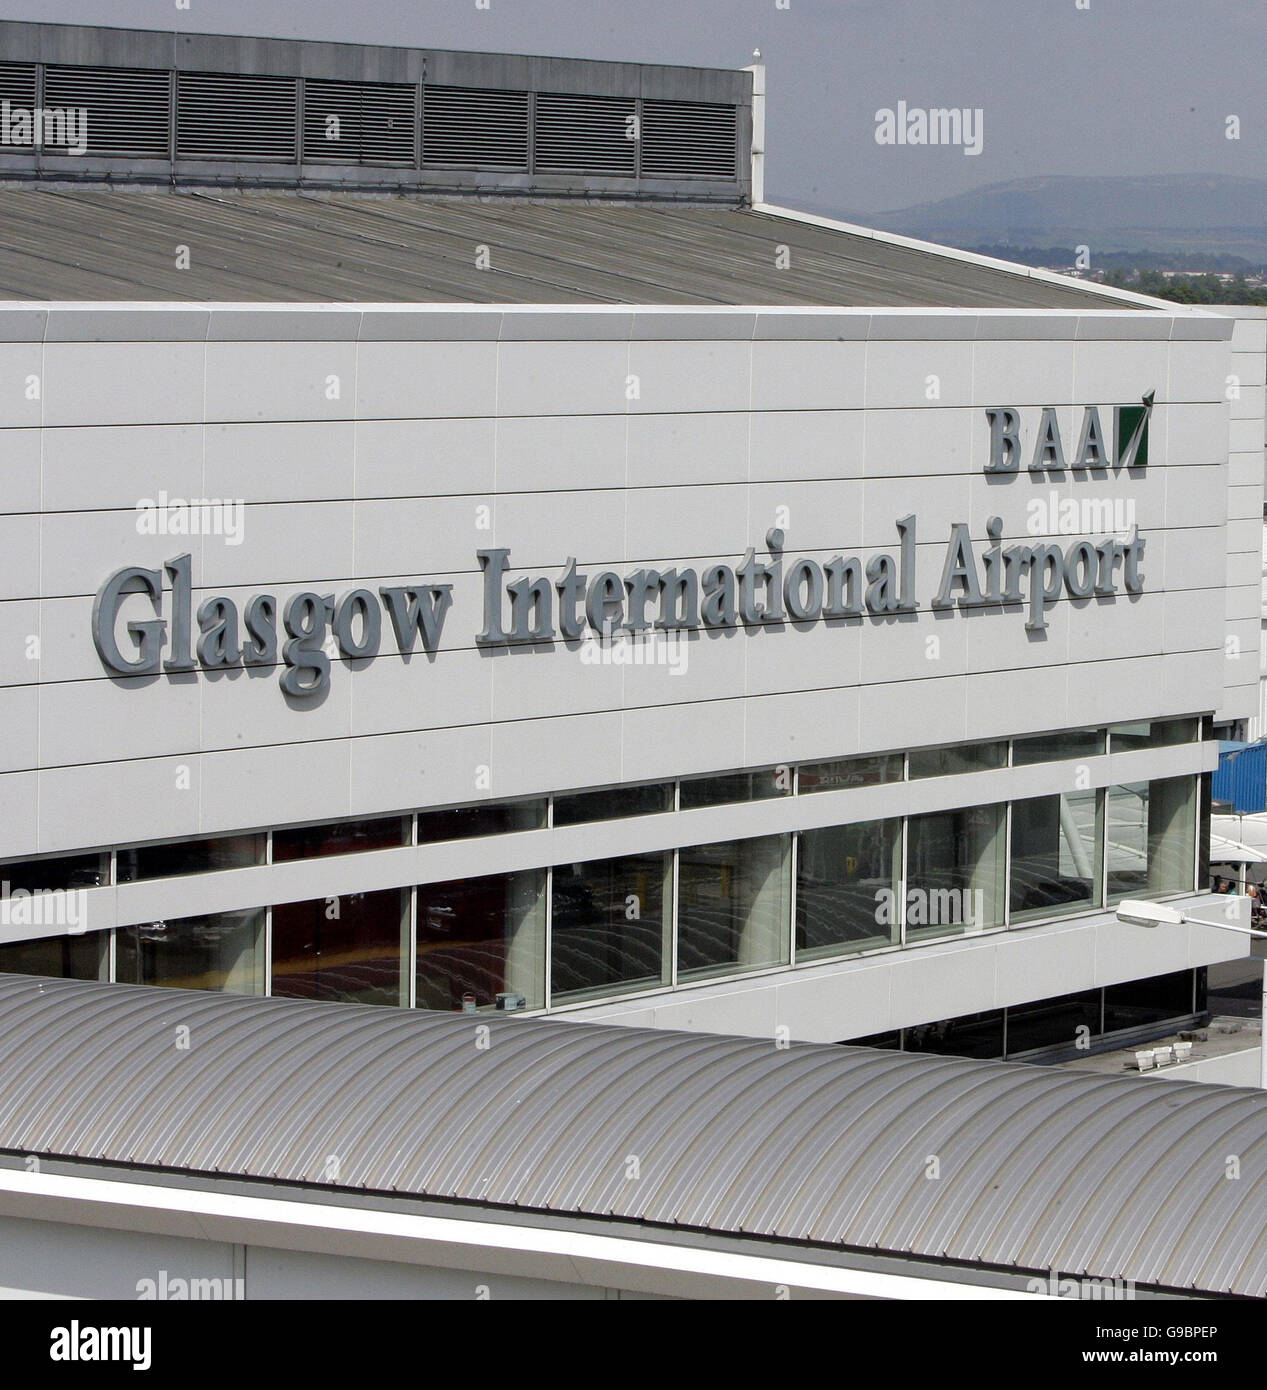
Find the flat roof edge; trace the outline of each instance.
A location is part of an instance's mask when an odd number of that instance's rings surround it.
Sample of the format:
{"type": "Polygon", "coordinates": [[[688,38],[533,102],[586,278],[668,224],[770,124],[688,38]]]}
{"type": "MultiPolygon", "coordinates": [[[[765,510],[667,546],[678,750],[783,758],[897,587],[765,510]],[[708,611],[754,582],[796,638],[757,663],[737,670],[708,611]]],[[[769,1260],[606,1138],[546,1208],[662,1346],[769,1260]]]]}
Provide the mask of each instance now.
{"type": "Polygon", "coordinates": [[[752,212],[782,217],[875,240],[879,242],[925,252],[962,263],[973,264],[1027,278],[1100,295],[1119,303],[1145,309],[1164,309],[1174,312],[1184,311],[1189,307],[1070,276],[940,244],[763,202],[752,204],[752,212]]]}
{"type": "MultiPolygon", "coordinates": [[[[113,24],[96,24],[0,18],[0,39],[24,30],[36,37],[72,45],[89,41],[100,34],[104,42],[118,42],[120,35],[155,45],[172,44],[174,58],[179,40],[195,43],[245,45],[278,53],[300,50],[331,49],[346,58],[358,53],[367,57],[400,59],[404,54],[448,60],[487,59],[514,64],[568,64],[603,72],[624,69],[662,69],[678,74],[694,73],[732,78],[737,88],[751,93],[752,75],[748,69],[636,60],[580,58],[561,54],[504,52],[494,49],[455,49],[418,44],[361,42],[354,40],[240,33],[178,28],[153,28],[113,24]]],[[[5,61],[48,61],[43,55],[32,58],[6,51],[5,61]]],[[[138,59],[137,67],[146,65],[138,59]]]]}
{"type": "Polygon", "coordinates": [[[773,339],[875,341],[917,341],[929,339],[1103,341],[1226,341],[1235,332],[1234,316],[1172,314],[1125,305],[1094,308],[869,307],[660,304],[501,304],[374,302],[297,303],[292,301],[10,301],[0,301],[0,342],[229,341],[493,341],[602,340],[764,341],[773,339]]]}

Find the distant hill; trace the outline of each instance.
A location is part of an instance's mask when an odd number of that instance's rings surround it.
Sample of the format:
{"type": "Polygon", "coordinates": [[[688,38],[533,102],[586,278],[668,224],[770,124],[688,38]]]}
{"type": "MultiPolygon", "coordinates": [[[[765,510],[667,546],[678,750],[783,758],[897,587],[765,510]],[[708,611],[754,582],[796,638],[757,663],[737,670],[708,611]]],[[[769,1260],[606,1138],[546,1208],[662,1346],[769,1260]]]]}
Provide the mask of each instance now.
{"type": "Polygon", "coordinates": [[[887,213],[856,213],[837,209],[832,215],[880,229],[961,247],[1003,243],[1030,247],[1090,245],[1093,261],[1097,252],[1130,251],[1236,255],[1258,266],[1267,263],[1267,180],[1210,175],[1175,175],[1138,177],[1044,176],[987,185],[964,194],[887,213]]]}

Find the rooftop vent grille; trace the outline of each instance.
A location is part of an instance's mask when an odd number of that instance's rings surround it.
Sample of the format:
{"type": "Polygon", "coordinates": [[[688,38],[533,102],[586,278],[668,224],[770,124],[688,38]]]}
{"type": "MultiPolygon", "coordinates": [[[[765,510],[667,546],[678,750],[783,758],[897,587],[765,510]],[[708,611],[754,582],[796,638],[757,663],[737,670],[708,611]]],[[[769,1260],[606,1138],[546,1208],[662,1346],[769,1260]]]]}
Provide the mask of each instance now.
{"type": "Polygon", "coordinates": [[[55,108],[81,108],[87,112],[87,151],[88,155],[121,154],[139,158],[168,158],[170,153],[171,81],[168,71],[49,65],[45,68],[43,106],[55,108]]]}
{"type": "MultiPolygon", "coordinates": [[[[194,161],[299,165],[461,170],[588,179],[742,180],[740,129],[735,105],[691,101],[405,83],[287,77],[255,73],[201,72],[1,61],[0,98],[22,113],[37,108],[87,112],[87,150],[52,140],[45,129],[41,147],[53,154],[80,153],[100,159],[194,161]]],[[[0,148],[10,155],[36,155],[25,120],[0,148]]],[[[55,132],[82,139],[82,127],[55,132]]]]}
{"type": "Polygon", "coordinates": [[[581,173],[631,177],[636,176],[638,147],[635,100],[628,98],[550,93],[540,93],[536,101],[534,155],[534,172],[581,173]]]}
{"type": "Polygon", "coordinates": [[[304,161],[309,163],[413,166],[416,160],[418,118],[415,86],[404,84],[385,84],[308,79],[304,85],[304,161]]]}
{"type": "MultiPolygon", "coordinates": [[[[29,112],[36,104],[36,64],[30,63],[0,62],[0,101],[8,100],[12,106],[29,112]]],[[[0,149],[24,149],[30,151],[29,142],[21,144],[0,144],[0,149]]],[[[10,128],[9,135],[14,136],[17,132],[10,128]]],[[[6,132],[0,130],[0,142],[6,132]]]]}
{"type": "Polygon", "coordinates": [[[640,173],[645,177],[695,176],[713,178],[734,178],[737,174],[737,132],[735,107],[728,105],[644,99],[642,103],[640,173]]]}
{"type": "Polygon", "coordinates": [[[176,155],[181,158],[227,159],[295,163],[297,156],[297,82],[294,78],[226,73],[179,73],[177,80],[177,112],[176,155]]]}
{"type": "Polygon", "coordinates": [[[529,100],[527,92],[433,86],[423,88],[422,163],[427,166],[527,172],[529,143],[529,100]]]}

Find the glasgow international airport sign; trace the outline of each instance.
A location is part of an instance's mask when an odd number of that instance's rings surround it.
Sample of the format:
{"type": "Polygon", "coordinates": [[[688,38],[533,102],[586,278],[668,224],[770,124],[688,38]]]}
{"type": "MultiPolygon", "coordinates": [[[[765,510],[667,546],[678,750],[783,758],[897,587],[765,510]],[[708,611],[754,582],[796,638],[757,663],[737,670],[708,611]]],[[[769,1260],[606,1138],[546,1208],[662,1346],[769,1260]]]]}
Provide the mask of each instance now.
{"type": "MultiPolygon", "coordinates": [[[[474,559],[482,575],[483,622],[471,639],[483,649],[630,634],[805,625],[916,613],[921,606],[916,594],[917,515],[895,520],[896,545],[866,556],[839,554],[825,561],[784,555],[785,532],[769,529],[762,558],[750,546],[739,563],[584,574],[570,556],[558,575],[514,577],[508,548],[478,549],[474,559]]],[[[191,556],[184,552],[156,568],[133,566],[114,571],[94,597],[92,637],[103,667],[115,677],[139,677],[281,665],[280,687],[288,697],[317,697],[329,688],[332,655],[354,662],[373,660],[381,653],[387,628],[400,656],[438,650],[453,604],[453,585],[446,583],[355,588],[340,596],[306,588],[283,599],[260,592],[240,604],[225,595],[208,597],[194,611],[191,556]]],[[[1144,536],[1076,536],[1067,544],[1002,545],[1003,519],[995,514],[986,520],[984,544],[974,542],[967,522],[952,523],[932,609],[1020,608],[1030,633],[1047,629],[1047,611],[1058,599],[1106,599],[1143,592],[1144,536]]],[[[990,450],[984,472],[996,476],[1018,471],[1023,449],[1031,454],[1027,471],[1138,469],[1146,465],[1151,392],[1138,407],[1115,407],[1112,451],[1097,408],[1087,407],[1072,464],[1068,464],[1054,409],[1042,409],[1028,451],[1022,412],[1009,406],[989,410],[990,450]]]]}

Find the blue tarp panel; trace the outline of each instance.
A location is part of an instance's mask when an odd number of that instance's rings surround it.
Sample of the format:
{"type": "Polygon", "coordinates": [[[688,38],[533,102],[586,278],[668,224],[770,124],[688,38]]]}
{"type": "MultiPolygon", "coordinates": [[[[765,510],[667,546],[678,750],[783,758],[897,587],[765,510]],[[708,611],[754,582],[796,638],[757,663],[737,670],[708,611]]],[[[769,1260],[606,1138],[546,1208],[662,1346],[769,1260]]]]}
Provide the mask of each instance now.
{"type": "Polygon", "coordinates": [[[1251,814],[1267,810],[1267,743],[1247,744],[1221,741],[1219,763],[1212,779],[1212,796],[1214,800],[1229,803],[1237,814],[1251,814]]]}

